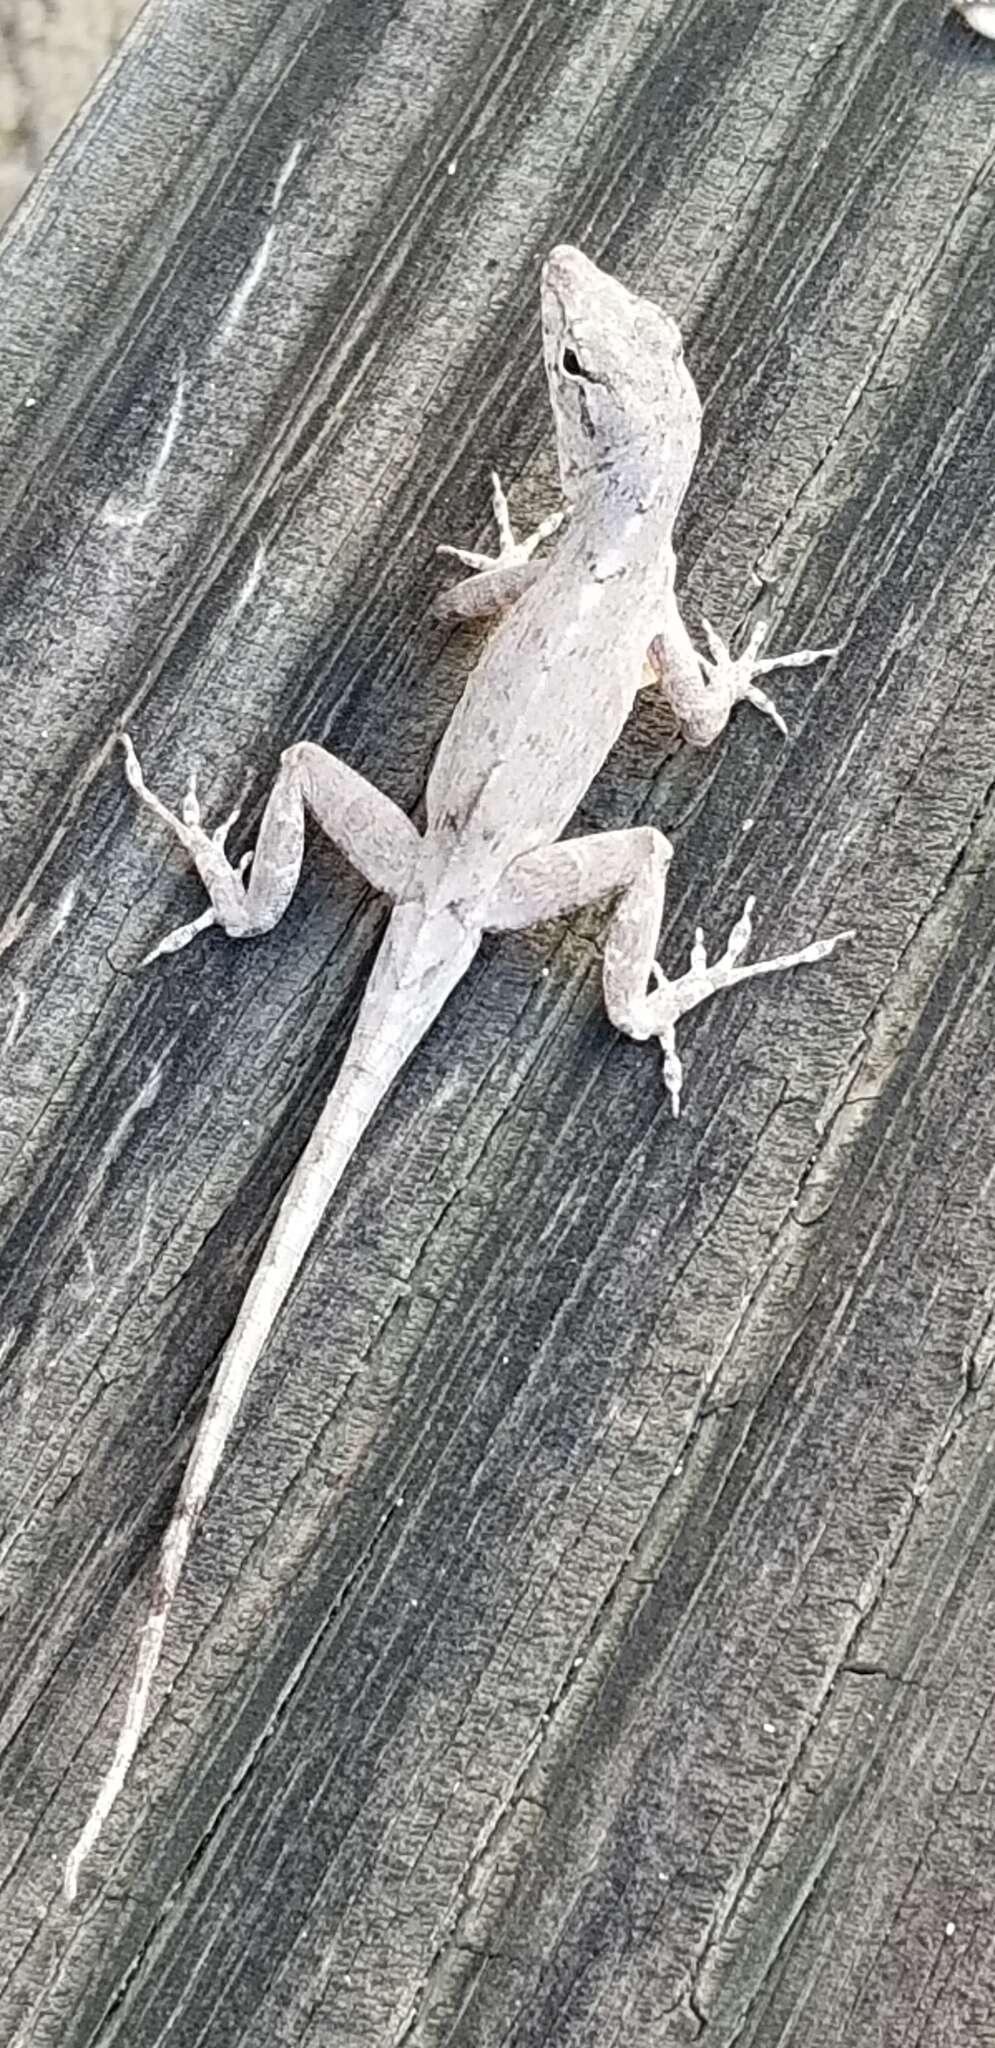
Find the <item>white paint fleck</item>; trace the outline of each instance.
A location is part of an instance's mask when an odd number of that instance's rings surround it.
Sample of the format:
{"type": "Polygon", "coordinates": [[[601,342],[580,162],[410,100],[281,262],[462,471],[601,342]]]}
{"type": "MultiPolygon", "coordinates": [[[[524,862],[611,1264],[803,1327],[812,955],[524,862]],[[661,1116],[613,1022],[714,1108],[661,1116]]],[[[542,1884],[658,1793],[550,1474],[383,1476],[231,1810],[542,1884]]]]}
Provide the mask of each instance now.
{"type": "Polygon", "coordinates": [[[769,1721],[765,1721],[763,1724],[763,1732],[770,1736],[776,1733],[775,1724],[769,1721]]]}
{"type": "Polygon", "coordinates": [[[222,341],[228,341],[236,330],[264,275],[270,259],[276,231],[275,225],[271,225],[266,231],[252,264],[247,271],[231,301],[222,331],[222,341]]]}
{"type": "Polygon", "coordinates": [[[185,363],[181,354],[172,404],[158,449],[144,482],[140,500],[130,505],[125,497],[112,497],[104,508],[102,518],[103,524],[122,529],[136,528],[144,525],[153,508],[156,491],[173,452],[182,421],[186,394],[185,363]]]}
{"type": "Polygon", "coordinates": [[[751,815],[742,821],[741,831],[746,835],[754,829],[755,821],[751,815]]]}
{"type": "Polygon", "coordinates": [[[278,175],[270,204],[270,210],[275,213],[278,209],[287,186],[298,164],[303,147],[302,140],[298,137],[289,153],[278,175]]]}
{"type": "Polygon", "coordinates": [[[150,506],[140,505],[133,507],[122,507],[117,500],[112,500],[105,506],[102,516],[102,524],[119,529],[128,529],[143,525],[148,516],[150,506]]]}
{"type": "Polygon", "coordinates": [[[956,1923],[952,1921],[947,1921],[945,1928],[945,1937],[952,1938],[956,1932],[956,1923]]]}
{"type": "Polygon", "coordinates": [[[36,906],[34,900],[29,900],[26,904],[14,907],[8,914],[0,928],[0,956],[17,942],[34,914],[36,906]]]}
{"type": "Polygon", "coordinates": [[[154,1104],[161,1090],[165,1061],[165,1053],[156,1062],[132,1103],[125,1109],[110,1135],[103,1149],[101,1178],[109,1165],[119,1155],[138,1117],[154,1104]]]}
{"type": "Polygon", "coordinates": [[[172,406],[160,446],[145,486],[146,497],[152,496],[171,457],[182,420],[186,394],[185,363],[181,355],[172,406]]]}
{"type": "MultiPolygon", "coordinates": [[[[277,485],[277,489],[282,492],[294,487],[304,478],[317,459],[321,451],[321,442],[315,438],[310,444],[298,461],[284,472],[277,485]]],[[[343,408],[335,407],[328,416],[329,423],[338,422],[343,416],[343,408]]]]}
{"type": "Polygon", "coordinates": [[[457,159],[451,159],[446,166],[447,171],[447,175],[451,177],[455,175],[457,170],[457,159]]]}
{"type": "Polygon", "coordinates": [[[16,990],[4,1038],[4,1050],[9,1051],[13,1048],[22,1027],[28,1006],[28,993],[23,984],[18,984],[16,990]]]}
{"type": "Polygon", "coordinates": [[[260,584],[266,559],[266,544],[261,540],[256,549],[254,559],[248,575],[236,601],[232,616],[234,621],[240,617],[256,593],[260,584]]]}
{"type": "Polygon", "coordinates": [[[60,935],[67,925],[75,905],[77,892],[77,883],[71,880],[63,889],[52,911],[49,924],[49,942],[53,941],[60,935]]]}
{"type": "Polygon", "coordinates": [[[92,1247],[84,1243],[81,1248],[83,1270],[69,1284],[69,1290],[77,1300],[84,1302],[91,1299],[96,1289],[96,1263],[92,1247]]]}

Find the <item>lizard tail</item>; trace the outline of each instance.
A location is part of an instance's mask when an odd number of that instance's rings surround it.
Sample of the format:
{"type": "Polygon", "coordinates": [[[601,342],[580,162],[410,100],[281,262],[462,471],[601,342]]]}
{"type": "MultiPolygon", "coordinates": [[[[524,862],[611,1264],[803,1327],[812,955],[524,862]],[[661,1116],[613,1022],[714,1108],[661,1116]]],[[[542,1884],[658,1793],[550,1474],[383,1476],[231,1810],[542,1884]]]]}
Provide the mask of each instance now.
{"type": "Polygon", "coordinates": [[[115,1752],[88,1818],[65,1866],[64,1889],[68,1901],[75,1899],[81,1867],[94,1845],[125,1781],[142,1733],[150,1692],[187,1550],[253,1371],[334,1192],[366,1128],[399,1073],[470,964],[481,937],[448,909],[430,917],[413,905],[396,908],[367,987],[350,1044],[332,1092],[287,1187],[273,1227],[227,1343],[186,1468],[177,1504],[162,1544],[151,1606],[140,1640],[133,1681],[115,1752]]]}

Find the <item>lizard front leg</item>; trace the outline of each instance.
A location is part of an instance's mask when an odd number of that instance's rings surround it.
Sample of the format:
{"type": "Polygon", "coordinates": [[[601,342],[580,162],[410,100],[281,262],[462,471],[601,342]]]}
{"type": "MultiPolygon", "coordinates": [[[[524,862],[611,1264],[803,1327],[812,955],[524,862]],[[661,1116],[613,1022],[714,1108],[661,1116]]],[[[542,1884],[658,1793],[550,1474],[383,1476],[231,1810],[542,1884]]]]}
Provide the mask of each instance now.
{"type": "Polygon", "coordinates": [[[799,951],[740,966],[751,935],[754,898],[750,898],[722,956],[709,966],[700,928],[696,934],[688,972],[674,980],[665,977],[655,958],[665,898],[666,875],[674,848],[655,827],[639,827],[550,845],[515,860],[507,869],[485,919],[489,929],[520,929],[596,901],[615,897],[605,945],[603,978],[606,1011],[617,1028],[637,1041],[657,1037],[664,1053],[664,1077],[675,1117],[679,1112],[683,1069],[675,1046],[678,1019],[719,991],[756,976],[824,959],[851,931],[815,941],[799,951]]]}
{"type": "Polygon", "coordinates": [[[661,630],[651,642],[646,655],[645,684],[661,686],[690,745],[707,747],[724,729],[736,702],[748,701],[772,719],[782,733],[787,734],[786,725],[772,698],[758,685],[756,678],[777,669],[807,665],[836,653],[835,647],[804,650],[781,656],[760,658],[760,650],[769,629],[766,621],[755,624],[742,654],[736,658],[708,619],[701,620],[710,651],[708,658],[696,651],[671,590],[661,630]]]}
{"type": "Polygon", "coordinates": [[[500,546],[495,556],[440,543],[437,552],[454,558],[474,572],[438,596],[432,606],[436,616],[481,619],[496,615],[508,609],[544,572],[544,563],[531,560],[540,544],[558,530],[566,514],[561,510],[546,517],[525,540],[516,542],[505,494],[497,472],[491,472],[493,513],[500,546]]]}
{"type": "Polygon", "coordinates": [[[178,839],[193,860],[211,899],[203,915],[172,932],[147,957],[147,961],[182,948],[201,930],[217,924],[231,937],[248,937],[269,931],[282,918],[296,887],[303,856],[305,805],[325,833],[374,887],[394,899],[401,895],[422,840],[404,812],[348,765],[313,742],[300,742],[285,751],[264,811],[255,848],[232,867],[225,852],[226,837],[239,814],[238,808],[212,833],[203,828],[193,775],[178,817],[148,789],[130,735],[122,734],[127,779],[139,798],[178,839]],[[241,878],[251,860],[249,883],[241,878]]]}

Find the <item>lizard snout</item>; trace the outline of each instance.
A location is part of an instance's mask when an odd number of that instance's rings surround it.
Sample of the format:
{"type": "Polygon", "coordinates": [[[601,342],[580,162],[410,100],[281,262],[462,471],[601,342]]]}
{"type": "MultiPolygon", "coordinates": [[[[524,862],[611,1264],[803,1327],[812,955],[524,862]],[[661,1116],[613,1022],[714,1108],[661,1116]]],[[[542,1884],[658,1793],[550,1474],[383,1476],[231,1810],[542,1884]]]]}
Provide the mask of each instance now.
{"type": "Polygon", "coordinates": [[[591,281],[598,275],[597,266],[575,246],[564,243],[555,246],[546,259],[542,271],[542,281],[545,286],[568,300],[571,294],[590,286],[591,281]]]}

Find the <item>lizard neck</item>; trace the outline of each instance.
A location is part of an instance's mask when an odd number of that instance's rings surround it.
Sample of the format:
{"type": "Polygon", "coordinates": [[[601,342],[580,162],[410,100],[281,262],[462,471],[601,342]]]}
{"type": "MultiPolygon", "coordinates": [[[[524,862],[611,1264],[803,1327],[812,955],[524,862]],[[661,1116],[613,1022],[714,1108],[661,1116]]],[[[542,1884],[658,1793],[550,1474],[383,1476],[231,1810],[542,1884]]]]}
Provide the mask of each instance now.
{"type": "Polygon", "coordinates": [[[576,508],[568,533],[561,543],[561,558],[570,563],[585,580],[600,584],[617,582],[637,591],[641,585],[654,594],[657,604],[664,591],[672,586],[674,575],[672,536],[673,519],[669,508],[639,506],[631,501],[615,496],[598,500],[591,498],[576,508]]]}

